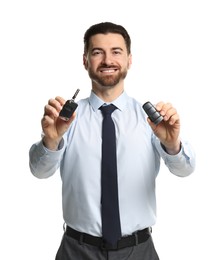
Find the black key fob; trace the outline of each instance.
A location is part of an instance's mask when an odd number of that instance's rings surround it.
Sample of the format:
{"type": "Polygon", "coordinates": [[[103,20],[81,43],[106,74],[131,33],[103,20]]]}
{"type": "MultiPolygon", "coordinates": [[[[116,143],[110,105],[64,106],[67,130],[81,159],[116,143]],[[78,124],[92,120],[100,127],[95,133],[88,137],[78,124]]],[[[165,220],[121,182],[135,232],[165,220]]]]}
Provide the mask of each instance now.
{"type": "Polygon", "coordinates": [[[160,123],[163,119],[163,118],[153,105],[152,103],[148,101],[149,102],[144,103],[142,107],[143,107],[144,110],[152,122],[156,125],[160,123]]]}
{"type": "Polygon", "coordinates": [[[78,105],[79,104],[75,103],[75,99],[80,90],[78,88],[77,90],[72,98],[73,99],[67,100],[59,114],[59,117],[64,120],[67,121],[68,121],[73,114],[76,109],[78,105]]]}

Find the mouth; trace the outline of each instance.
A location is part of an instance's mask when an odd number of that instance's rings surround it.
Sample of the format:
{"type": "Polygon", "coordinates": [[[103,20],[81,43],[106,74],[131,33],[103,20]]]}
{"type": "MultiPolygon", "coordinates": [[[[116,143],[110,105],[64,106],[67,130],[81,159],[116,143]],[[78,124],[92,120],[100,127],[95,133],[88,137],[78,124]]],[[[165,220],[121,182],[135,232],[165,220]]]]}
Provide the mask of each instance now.
{"type": "Polygon", "coordinates": [[[111,74],[115,73],[118,69],[116,68],[100,68],[99,72],[100,71],[102,73],[107,74],[111,74]]]}

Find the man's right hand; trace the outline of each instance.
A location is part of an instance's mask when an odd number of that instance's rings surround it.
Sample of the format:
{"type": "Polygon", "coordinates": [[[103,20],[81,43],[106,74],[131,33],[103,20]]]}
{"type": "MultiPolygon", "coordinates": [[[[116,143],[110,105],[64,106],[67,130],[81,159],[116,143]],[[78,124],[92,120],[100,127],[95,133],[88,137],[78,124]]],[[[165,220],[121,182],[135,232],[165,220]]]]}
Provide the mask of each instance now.
{"type": "Polygon", "coordinates": [[[65,101],[62,97],[58,96],[54,99],[50,99],[47,104],[44,108],[44,115],[41,121],[42,129],[44,134],[43,141],[45,147],[51,150],[57,150],[62,137],[67,130],[74,119],[76,115],[76,111],[68,121],[65,121],[60,118],[59,119],[59,114],[62,108],[65,103],[65,101]]]}

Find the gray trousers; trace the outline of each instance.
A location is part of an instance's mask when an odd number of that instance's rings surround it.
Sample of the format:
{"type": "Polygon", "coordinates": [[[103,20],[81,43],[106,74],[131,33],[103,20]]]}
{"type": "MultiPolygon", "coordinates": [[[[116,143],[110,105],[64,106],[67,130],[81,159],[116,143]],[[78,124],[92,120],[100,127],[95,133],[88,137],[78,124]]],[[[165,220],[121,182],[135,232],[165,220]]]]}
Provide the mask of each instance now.
{"type": "Polygon", "coordinates": [[[159,260],[158,256],[153,243],[151,235],[148,240],[145,242],[132,247],[129,247],[114,251],[105,251],[97,247],[86,244],[81,244],[76,240],[64,234],[59,248],[55,260],[159,260]]]}

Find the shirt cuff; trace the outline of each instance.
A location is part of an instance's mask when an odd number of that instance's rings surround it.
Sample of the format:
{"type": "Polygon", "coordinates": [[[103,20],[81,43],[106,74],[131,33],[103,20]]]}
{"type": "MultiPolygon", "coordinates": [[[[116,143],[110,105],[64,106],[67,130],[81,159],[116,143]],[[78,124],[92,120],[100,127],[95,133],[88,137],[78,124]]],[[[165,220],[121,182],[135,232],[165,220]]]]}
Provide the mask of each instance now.
{"type": "Polygon", "coordinates": [[[192,167],[195,167],[195,156],[192,148],[188,142],[181,139],[181,147],[180,152],[174,155],[171,155],[166,152],[159,140],[159,139],[156,138],[155,144],[158,151],[163,160],[167,163],[179,163],[184,157],[185,159],[185,160],[189,162],[192,167]]]}
{"type": "Polygon", "coordinates": [[[39,144],[39,151],[42,155],[46,155],[47,154],[54,157],[54,156],[56,157],[60,157],[60,154],[63,153],[64,147],[64,139],[62,138],[58,146],[58,149],[56,151],[48,149],[48,148],[44,146],[42,139],[39,144]]]}

